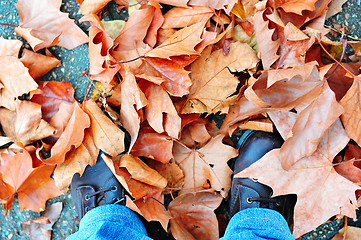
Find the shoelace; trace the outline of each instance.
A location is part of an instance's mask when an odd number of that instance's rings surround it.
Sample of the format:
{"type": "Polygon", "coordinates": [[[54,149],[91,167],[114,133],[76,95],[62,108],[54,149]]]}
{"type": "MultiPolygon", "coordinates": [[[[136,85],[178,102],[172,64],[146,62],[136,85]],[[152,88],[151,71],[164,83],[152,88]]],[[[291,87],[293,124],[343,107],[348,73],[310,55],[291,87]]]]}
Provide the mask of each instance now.
{"type": "Polygon", "coordinates": [[[257,197],[248,197],[247,199],[247,203],[251,204],[251,203],[255,201],[260,202],[274,203],[278,206],[280,205],[280,201],[276,199],[267,198],[257,197]]]}
{"type": "MultiPolygon", "coordinates": [[[[93,192],[95,193],[86,194],[84,198],[85,198],[86,201],[90,200],[90,198],[95,196],[101,193],[108,192],[106,191],[111,191],[115,192],[117,191],[117,187],[115,186],[110,186],[112,187],[101,189],[100,190],[93,192]]],[[[125,197],[121,197],[123,198],[113,198],[114,203],[112,204],[119,204],[120,202],[125,201],[125,197]]],[[[87,212],[93,208],[86,207],[85,210],[85,212],[87,212]]],[[[99,202],[101,200],[100,198],[99,202]]]]}

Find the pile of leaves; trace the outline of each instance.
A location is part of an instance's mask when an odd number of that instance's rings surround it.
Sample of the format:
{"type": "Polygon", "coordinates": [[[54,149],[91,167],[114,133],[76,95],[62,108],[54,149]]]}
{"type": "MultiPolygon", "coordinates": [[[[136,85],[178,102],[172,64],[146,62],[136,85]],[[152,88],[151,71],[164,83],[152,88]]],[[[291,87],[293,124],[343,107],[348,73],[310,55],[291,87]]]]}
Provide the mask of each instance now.
{"type": "Polygon", "coordinates": [[[345,216],[354,217],[361,178],[360,159],[361,155],[360,42],[332,41],[325,35],[330,31],[324,27],[324,20],[341,10],[342,0],[279,1],[275,0],[208,0],[116,0],[119,9],[127,8],[129,15],[127,20],[102,21],[102,10],[111,0],[78,0],[83,17],[81,21],[91,23],[88,37],[65,14],[59,11],[61,0],[18,0],[17,7],[20,17],[20,25],[14,30],[27,41],[34,51],[24,50],[18,59],[21,41],[0,39],[0,123],[3,131],[0,140],[0,197],[7,211],[11,206],[16,193],[21,207],[35,211],[44,210],[46,201],[67,191],[74,173],[82,173],[87,165],[94,165],[101,149],[105,161],[129,194],[126,205],[149,221],[156,220],[177,239],[219,239],[217,216],[213,212],[227,196],[230,189],[232,172],[227,161],[237,156],[237,150],[223,142],[236,132],[245,129],[279,132],[285,141],[281,148],[272,150],[256,163],[234,177],[251,177],[273,188],[273,195],[297,194],[292,234],[297,238],[332,218],[345,216]],[[92,96],[80,104],[73,98],[74,90],[68,82],[37,81],[47,72],[61,63],[46,48],[57,45],[70,49],[85,42],[89,44],[89,77],[94,88],[92,96]],[[216,114],[226,117],[219,130],[212,118],[216,114]],[[345,57],[345,48],[348,43],[355,49],[355,55],[345,57]],[[169,195],[170,203],[164,204],[164,196],[169,195]]]}

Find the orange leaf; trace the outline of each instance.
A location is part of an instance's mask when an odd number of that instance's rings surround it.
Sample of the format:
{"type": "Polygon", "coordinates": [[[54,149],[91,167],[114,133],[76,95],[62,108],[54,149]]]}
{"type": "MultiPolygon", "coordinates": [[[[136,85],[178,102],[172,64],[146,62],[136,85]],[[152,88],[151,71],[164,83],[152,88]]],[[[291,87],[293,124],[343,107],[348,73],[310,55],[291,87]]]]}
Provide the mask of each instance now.
{"type": "Polygon", "coordinates": [[[237,42],[231,44],[230,51],[227,55],[224,55],[222,49],[220,49],[211,53],[211,47],[208,47],[196,61],[192,64],[191,73],[193,84],[190,90],[189,97],[197,99],[203,102],[207,107],[211,111],[233,93],[234,93],[239,82],[237,78],[232,75],[229,71],[235,71],[240,72],[246,69],[250,69],[256,67],[259,60],[256,56],[255,52],[248,45],[237,42]]]}
{"type": "Polygon", "coordinates": [[[172,234],[176,239],[184,239],[195,240],[197,239],[214,240],[219,238],[218,223],[214,210],[219,206],[222,200],[222,196],[218,193],[204,192],[193,194],[183,194],[174,199],[168,206],[169,211],[172,217],[170,221],[170,226],[172,234]]]}
{"type": "Polygon", "coordinates": [[[325,222],[331,217],[337,214],[342,214],[352,217],[356,217],[356,203],[355,192],[359,187],[337,173],[333,166],[332,161],[336,154],[343,149],[349,140],[339,120],[337,120],[324,136],[317,149],[311,156],[303,158],[297,162],[287,171],[282,168],[280,154],[280,149],[275,149],[269,152],[259,160],[248,168],[234,177],[250,177],[256,179],[260,182],[269,186],[273,189],[273,196],[289,194],[297,194],[297,201],[295,206],[293,235],[296,239],[303,234],[308,232],[325,222]]]}
{"type": "Polygon", "coordinates": [[[27,101],[16,101],[16,112],[13,112],[7,109],[3,108],[0,109],[0,122],[7,137],[11,137],[14,142],[21,142],[25,146],[33,142],[50,136],[54,134],[56,129],[54,128],[42,119],[41,106],[38,104],[27,101]]]}
{"type": "Polygon", "coordinates": [[[93,166],[96,163],[99,152],[99,149],[95,145],[91,132],[86,128],[84,138],[82,144],[77,148],[71,150],[66,156],[66,160],[62,163],[57,165],[54,172],[54,179],[57,186],[64,194],[68,190],[68,186],[70,185],[72,178],[75,173],[82,175],[87,165],[93,166]]]}
{"type": "Polygon", "coordinates": [[[353,83],[351,87],[347,92],[345,96],[341,99],[340,103],[343,107],[345,111],[341,116],[342,121],[345,127],[348,136],[354,140],[361,146],[361,128],[360,124],[361,112],[361,101],[360,103],[361,89],[360,83],[361,79],[361,75],[357,75],[354,79],[353,83]]]}
{"type": "Polygon", "coordinates": [[[170,59],[171,56],[190,55],[198,54],[198,52],[194,50],[195,46],[202,41],[200,38],[204,29],[204,23],[197,23],[189,27],[185,27],[180,30],[176,32],[165,41],[154,49],[145,54],[145,56],[150,57],[156,57],[161,58],[170,59]]]}
{"type": "Polygon", "coordinates": [[[156,132],[149,126],[142,126],[138,136],[137,140],[134,145],[131,152],[135,156],[144,156],[149,158],[154,159],[163,163],[168,163],[173,157],[172,153],[173,141],[170,137],[165,134],[160,134],[156,132]]]}
{"type": "Polygon", "coordinates": [[[26,39],[35,51],[49,46],[58,45],[68,49],[72,49],[87,42],[87,36],[79,27],[75,25],[74,21],[68,18],[68,14],[60,12],[61,0],[34,0],[30,2],[26,0],[19,0],[16,5],[20,18],[19,26],[15,30],[19,35],[26,39]]]}
{"type": "Polygon", "coordinates": [[[194,149],[194,150],[187,148],[178,143],[175,144],[173,152],[175,162],[179,164],[185,175],[185,183],[183,189],[181,190],[181,194],[190,192],[194,193],[203,189],[203,185],[209,183],[212,189],[219,191],[223,197],[226,197],[230,188],[232,171],[227,165],[227,161],[238,155],[237,150],[232,147],[223,144],[222,141],[224,135],[219,135],[209,141],[205,146],[198,150],[194,149]]]}
{"type": "Polygon", "coordinates": [[[93,100],[87,100],[84,105],[84,111],[89,115],[91,123],[89,129],[93,137],[95,144],[98,148],[102,150],[106,153],[112,156],[115,156],[119,154],[124,151],[124,132],[109,119],[96,104],[93,100]]]}
{"type": "Polygon", "coordinates": [[[181,119],[178,114],[167,92],[165,92],[163,88],[155,84],[149,83],[144,86],[145,92],[144,90],[145,95],[149,101],[149,103],[145,108],[145,115],[147,119],[149,124],[156,132],[160,133],[165,132],[173,138],[177,139],[179,135],[181,128],[181,119]]]}
{"type": "Polygon", "coordinates": [[[189,71],[185,70],[184,68],[195,60],[198,57],[194,55],[193,56],[171,57],[171,60],[158,58],[143,58],[143,64],[138,69],[135,73],[136,76],[147,80],[159,85],[161,84],[167,92],[174,96],[183,96],[189,93],[189,88],[192,84],[192,83],[189,77],[189,71]]]}
{"type": "Polygon", "coordinates": [[[79,147],[83,140],[84,134],[84,129],[89,127],[90,123],[89,116],[80,108],[78,103],[75,102],[72,104],[73,108],[72,113],[68,122],[64,130],[57,141],[51,148],[50,157],[45,159],[41,157],[43,162],[47,164],[56,164],[63,163],[65,159],[65,155],[71,150],[72,146],[79,147]]]}
{"type": "Polygon", "coordinates": [[[31,75],[33,79],[39,79],[52,69],[56,67],[62,66],[61,65],[61,61],[55,58],[56,57],[51,57],[36,53],[26,49],[24,49],[23,52],[22,56],[20,60],[29,70],[29,74],[31,75]]]}
{"type": "Polygon", "coordinates": [[[292,129],[292,137],[288,138],[282,146],[280,150],[280,156],[282,165],[284,169],[288,169],[296,162],[306,156],[310,156],[317,148],[324,135],[334,122],[336,121],[343,111],[342,107],[335,99],[335,95],[328,86],[326,81],[320,91],[320,95],[311,102],[309,106],[308,106],[298,113],[296,121],[292,129]]]}
{"type": "Polygon", "coordinates": [[[197,7],[189,8],[175,7],[171,9],[164,15],[164,23],[162,26],[163,29],[170,28],[180,28],[187,27],[200,22],[205,24],[205,23],[214,13],[211,8],[205,7],[197,7]]]}
{"type": "Polygon", "coordinates": [[[120,159],[117,166],[120,168],[126,168],[127,170],[131,175],[132,179],[136,180],[140,182],[160,188],[165,188],[167,185],[167,180],[163,177],[156,171],[148,166],[141,160],[139,158],[135,157],[130,154],[124,154],[120,159]]]}
{"type": "Polygon", "coordinates": [[[12,56],[17,58],[21,47],[22,46],[22,42],[19,40],[4,39],[1,35],[0,40],[0,56],[12,56]]]}
{"type": "Polygon", "coordinates": [[[15,110],[15,107],[12,105],[6,105],[3,98],[5,97],[4,89],[6,90],[9,97],[11,101],[24,94],[36,90],[38,86],[31,76],[29,75],[28,70],[18,58],[10,56],[4,56],[0,58],[0,65],[2,66],[0,70],[0,84],[2,84],[4,88],[1,93],[0,106],[4,106],[11,110],[15,110]]]}
{"type": "Polygon", "coordinates": [[[131,137],[131,141],[129,151],[131,150],[137,138],[140,126],[140,117],[137,111],[139,110],[148,104],[148,100],[145,97],[144,93],[142,92],[137,84],[135,77],[133,75],[126,71],[122,82],[121,83],[121,100],[120,119],[124,127],[129,133],[131,137]]]}
{"type": "Polygon", "coordinates": [[[57,113],[59,109],[59,105],[63,102],[70,103],[70,104],[75,101],[74,97],[74,90],[72,86],[69,82],[63,81],[62,82],[52,81],[45,82],[39,81],[39,89],[43,92],[40,94],[35,94],[30,101],[40,104],[42,107],[43,120],[49,121],[57,113]]]}
{"type": "MultiPolygon", "coordinates": [[[[0,179],[7,184],[9,191],[18,193],[19,204],[21,210],[25,208],[38,212],[45,209],[45,202],[49,199],[61,195],[61,193],[57,188],[52,178],[50,177],[55,166],[41,166],[34,169],[32,165],[32,159],[30,155],[26,150],[23,149],[19,152],[14,152],[10,150],[6,150],[0,153],[1,160],[0,169],[0,179]]],[[[10,208],[15,195],[4,200],[10,208]]]]}

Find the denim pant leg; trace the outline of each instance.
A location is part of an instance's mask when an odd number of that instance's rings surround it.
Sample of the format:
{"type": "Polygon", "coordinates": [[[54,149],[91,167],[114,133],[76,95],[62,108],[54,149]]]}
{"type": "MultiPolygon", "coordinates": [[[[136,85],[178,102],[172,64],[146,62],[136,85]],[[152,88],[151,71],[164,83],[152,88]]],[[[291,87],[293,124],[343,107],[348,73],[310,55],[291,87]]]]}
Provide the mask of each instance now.
{"type": "Polygon", "coordinates": [[[66,238],[66,240],[124,240],[136,239],[143,240],[150,240],[143,224],[137,215],[131,210],[125,206],[112,204],[107,204],[95,208],[91,210],[84,216],[80,222],[79,231],[66,238]]]}
{"type": "Polygon", "coordinates": [[[230,221],[226,229],[225,236],[220,240],[231,240],[250,239],[254,240],[261,239],[294,240],[295,239],[292,235],[289,229],[288,225],[286,221],[281,214],[276,211],[270,209],[260,208],[250,208],[248,209],[242,210],[233,216],[230,221]]]}

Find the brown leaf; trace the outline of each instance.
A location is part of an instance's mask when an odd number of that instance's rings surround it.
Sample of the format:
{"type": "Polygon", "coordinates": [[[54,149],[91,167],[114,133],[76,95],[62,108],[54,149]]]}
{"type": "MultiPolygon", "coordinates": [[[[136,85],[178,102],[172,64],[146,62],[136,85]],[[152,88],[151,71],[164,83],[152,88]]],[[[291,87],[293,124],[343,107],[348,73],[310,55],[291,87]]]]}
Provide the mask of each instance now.
{"type": "Polygon", "coordinates": [[[165,134],[160,134],[156,132],[149,126],[142,126],[137,139],[131,151],[134,156],[144,156],[149,158],[154,159],[163,163],[167,163],[173,158],[172,151],[173,145],[173,141],[170,137],[165,134]]]}
{"type": "Polygon", "coordinates": [[[22,42],[20,40],[4,39],[1,35],[0,40],[0,56],[12,56],[17,58],[21,47],[22,46],[22,42]]]}
{"type": "Polygon", "coordinates": [[[152,21],[150,25],[146,36],[144,40],[144,42],[148,44],[149,46],[153,47],[156,45],[157,41],[158,31],[163,24],[164,22],[164,18],[161,9],[160,5],[158,3],[150,2],[150,4],[156,8],[155,12],[154,13],[152,21]]]}
{"type": "Polygon", "coordinates": [[[99,151],[94,142],[93,136],[90,131],[86,128],[83,141],[79,147],[75,149],[72,149],[66,156],[66,160],[62,163],[57,165],[54,172],[54,179],[57,186],[64,194],[68,190],[68,186],[71,184],[72,178],[75,173],[82,175],[87,165],[93,166],[96,163],[99,151]]]}
{"type": "Polygon", "coordinates": [[[107,34],[97,15],[93,14],[89,14],[85,16],[79,21],[89,21],[91,25],[91,29],[89,31],[89,73],[92,79],[99,80],[103,85],[109,89],[113,88],[112,87],[112,80],[114,76],[120,67],[119,65],[109,66],[107,62],[111,60],[114,62],[113,57],[110,56],[109,51],[113,45],[113,41],[111,37],[107,34]],[[102,79],[95,75],[100,75],[101,73],[102,79]],[[104,77],[106,74],[106,78],[104,77]]]}
{"type": "Polygon", "coordinates": [[[355,192],[359,187],[337,173],[333,167],[332,160],[337,153],[342,150],[349,140],[339,120],[329,129],[329,130],[324,136],[317,149],[311,156],[303,158],[297,162],[287,171],[282,168],[279,148],[269,152],[258,161],[234,177],[250,177],[256,179],[260,182],[273,188],[273,196],[289,194],[297,194],[297,200],[295,208],[293,234],[296,239],[303,234],[312,230],[321,224],[325,222],[331,217],[337,214],[343,214],[351,217],[355,217],[356,201],[355,192]]]}
{"type": "Polygon", "coordinates": [[[200,22],[205,24],[206,20],[207,22],[213,14],[213,10],[207,7],[199,7],[187,8],[179,7],[175,7],[171,9],[164,15],[164,24],[163,22],[162,28],[166,29],[167,28],[182,28],[187,27],[200,22]]]}
{"type": "Polygon", "coordinates": [[[148,198],[140,199],[134,202],[138,208],[144,218],[148,221],[159,221],[161,224],[164,230],[167,230],[168,223],[170,218],[171,218],[169,213],[166,209],[164,203],[164,195],[160,192],[159,192],[148,198]]]}
{"type": "Polygon", "coordinates": [[[361,234],[361,228],[357,227],[350,226],[346,226],[341,229],[340,229],[339,233],[335,235],[332,239],[333,240],[358,240],[361,234]]]}
{"type": "Polygon", "coordinates": [[[234,5],[236,4],[237,0],[210,0],[206,1],[200,0],[189,0],[188,4],[192,6],[204,6],[209,7],[213,9],[224,9],[227,14],[229,14],[231,11],[234,5]]]}
{"type": "Polygon", "coordinates": [[[22,56],[20,60],[29,70],[29,73],[33,79],[38,79],[45,75],[47,73],[53,68],[61,66],[61,61],[55,58],[56,57],[51,57],[36,53],[32,51],[25,49],[24,48],[22,56]]]}
{"type": "Polygon", "coordinates": [[[236,71],[238,72],[255,67],[259,61],[255,53],[248,45],[237,42],[231,44],[229,55],[224,55],[222,49],[220,49],[211,53],[211,47],[208,47],[196,61],[192,65],[192,71],[191,76],[193,83],[188,97],[192,99],[194,98],[200,100],[206,105],[210,112],[219,104],[226,100],[231,94],[235,92],[239,82],[229,71],[236,71]]]}
{"type": "Polygon", "coordinates": [[[173,138],[178,139],[181,128],[181,119],[178,114],[173,104],[171,99],[166,91],[161,87],[155,84],[149,83],[144,86],[145,92],[144,90],[145,95],[149,101],[149,103],[145,108],[145,115],[147,119],[149,124],[156,132],[161,133],[165,132],[173,138]]]}
{"type": "Polygon", "coordinates": [[[49,122],[52,117],[58,112],[59,106],[62,102],[71,103],[75,102],[74,95],[74,90],[72,86],[69,82],[63,81],[62,82],[52,81],[45,82],[39,81],[39,89],[43,92],[40,94],[35,94],[30,101],[40,104],[43,116],[43,119],[49,122]]]}
{"type": "Polygon", "coordinates": [[[167,180],[167,187],[173,189],[180,189],[183,187],[184,183],[184,176],[183,172],[179,166],[175,162],[163,163],[156,161],[152,160],[148,160],[147,162],[148,166],[154,169],[167,180]]]}
{"type": "Polygon", "coordinates": [[[80,5],[80,10],[82,15],[92,14],[96,14],[108,4],[111,0],[95,0],[97,1],[91,0],[83,0],[80,5]]]}
{"type": "Polygon", "coordinates": [[[196,120],[187,125],[183,128],[181,136],[182,136],[181,140],[180,141],[184,144],[189,147],[193,147],[195,143],[196,142],[202,144],[206,143],[207,141],[211,139],[211,135],[208,133],[207,126],[209,124],[208,120],[203,118],[200,118],[196,120]]]}
{"type": "Polygon", "coordinates": [[[335,96],[331,89],[328,86],[326,81],[320,92],[320,95],[311,102],[310,105],[298,113],[296,121],[292,129],[292,137],[288,138],[282,146],[280,152],[281,163],[284,169],[289,169],[296,162],[306,156],[310,156],[317,148],[324,135],[327,131],[343,112],[342,106],[335,101],[335,96]]]}
{"type": "Polygon", "coordinates": [[[159,85],[162,85],[168,93],[174,96],[183,96],[189,93],[189,89],[192,84],[192,82],[188,75],[189,75],[189,71],[185,70],[184,68],[195,60],[198,56],[193,55],[191,56],[171,57],[170,60],[166,59],[156,58],[149,58],[147,57],[143,59],[143,63],[138,69],[135,73],[136,76],[142,78],[159,85]]]}
{"type": "MultiPolygon", "coordinates": [[[[4,98],[4,90],[6,90],[9,97],[11,101],[24,94],[36,90],[38,86],[31,76],[29,75],[28,70],[20,61],[20,60],[15,57],[9,56],[0,57],[0,65],[2,66],[0,70],[0,82],[4,87],[1,91],[1,97],[4,98]]],[[[14,105],[8,105],[4,104],[4,99],[0,99],[0,106],[4,106],[11,110],[15,110],[14,105]]]]}
{"type": "Polygon", "coordinates": [[[190,193],[181,195],[176,198],[170,203],[168,208],[171,215],[170,226],[172,234],[176,239],[190,239],[194,240],[197,239],[214,240],[219,238],[218,223],[214,210],[219,206],[222,200],[222,196],[218,193],[204,192],[200,192],[195,194],[190,193]]]}
{"type": "Polygon", "coordinates": [[[59,217],[62,209],[62,202],[58,202],[48,206],[43,216],[42,216],[38,218],[22,222],[21,225],[21,230],[25,232],[30,238],[32,240],[50,240],[51,238],[51,233],[52,227],[59,217]]]}
{"type": "MultiPolygon", "coordinates": [[[[0,153],[1,160],[0,169],[1,174],[0,176],[1,180],[7,184],[10,192],[17,193],[21,211],[24,208],[38,212],[45,210],[45,202],[49,199],[61,195],[61,193],[56,186],[53,179],[50,177],[54,169],[54,166],[41,166],[33,169],[31,156],[27,151],[22,149],[21,151],[15,153],[10,150],[6,150],[0,153]]],[[[8,207],[10,207],[15,195],[14,195],[4,200],[8,207]]]]}
{"type": "Polygon", "coordinates": [[[137,84],[135,77],[130,73],[126,71],[123,77],[123,81],[121,83],[121,100],[120,119],[124,127],[128,132],[130,134],[131,138],[130,146],[128,151],[131,150],[137,138],[140,126],[140,117],[137,111],[138,111],[142,108],[148,104],[148,101],[143,93],[137,84]]]}
{"type": "Polygon", "coordinates": [[[36,0],[29,2],[25,0],[19,0],[16,5],[20,18],[19,26],[15,30],[19,35],[26,39],[35,51],[49,46],[58,45],[68,49],[72,49],[87,42],[87,36],[79,27],[75,25],[74,21],[68,18],[68,14],[60,12],[59,9],[61,5],[61,0],[52,0],[46,1],[40,0],[36,0]]]}
{"type": "Polygon", "coordinates": [[[174,161],[179,164],[185,175],[185,183],[183,189],[181,190],[181,194],[190,192],[195,193],[201,191],[206,186],[220,192],[223,197],[226,197],[230,188],[232,171],[227,165],[227,161],[237,156],[237,150],[232,147],[223,144],[222,141],[224,135],[219,135],[212,139],[203,147],[199,149],[190,149],[178,143],[176,143],[173,149],[174,161]]]}
{"type": "Polygon", "coordinates": [[[135,157],[130,154],[124,154],[120,159],[118,165],[119,168],[126,168],[127,170],[131,175],[132,179],[136,180],[140,182],[160,188],[165,188],[167,185],[167,180],[163,177],[156,171],[148,166],[141,160],[139,158],[135,157]]]}
{"type": "Polygon", "coordinates": [[[87,100],[84,105],[84,111],[89,115],[91,123],[89,129],[93,137],[95,144],[98,148],[102,150],[106,153],[112,156],[115,156],[119,154],[124,151],[124,132],[111,121],[102,111],[96,104],[93,100],[87,100]]]}
{"type": "Polygon", "coordinates": [[[361,116],[360,114],[361,104],[360,100],[361,88],[360,83],[361,79],[361,75],[357,75],[354,79],[353,83],[351,87],[347,92],[345,96],[341,99],[340,103],[343,107],[345,111],[341,114],[341,119],[345,127],[347,133],[349,137],[356,141],[361,146],[361,131],[360,120],[361,116]]]}
{"type": "Polygon", "coordinates": [[[202,41],[200,38],[204,29],[204,23],[197,23],[188,27],[184,27],[176,32],[169,38],[161,44],[144,55],[148,57],[153,57],[169,59],[171,56],[190,55],[194,55],[199,53],[193,49],[195,46],[202,41]]]}
{"type": "Polygon", "coordinates": [[[277,53],[280,44],[280,40],[273,41],[272,36],[275,30],[268,27],[269,23],[269,20],[265,21],[263,16],[266,16],[265,11],[261,11],[256,13],[255,14],[253,18],[253,19],[256,37],[259,50],[260,53],[263,66],[265,69],[269,69],[276,60],[278,60],[279,56],[277,53]]]}
{"type": "Polygon", "coordinates": [[[45,159],[40,156],[43,162],[47,164],[58,164],[64,162],[66,153],[70,151],[74,145],[75,148],[79,147],[83,140],[84,134],[84,129],[90,127],[90,120],[88,115],[80,108],[79,103],[75,102],[72,104],[73,108],[72,113],[68,122],[65,128],[59,138],[56,142],[52,147],[50,153],[50,157],[45,159]]]}
{"type": "Polygon", "coordinates": [[[5,133],[7,137],[10,137],[15,143],[21,142],[25,146],[33,142],[50,136],[54,134],[56,129],[54,128],[42,119],[41,106],[38,104],[27,101],[16,101],[16,112],[13,112],[7,109],[3,108],[0,109],[0,122],[5,133]]]}

